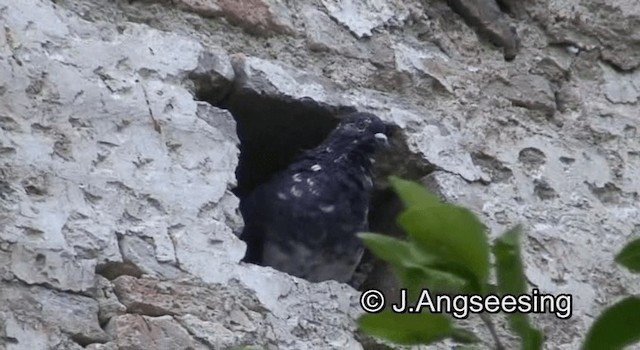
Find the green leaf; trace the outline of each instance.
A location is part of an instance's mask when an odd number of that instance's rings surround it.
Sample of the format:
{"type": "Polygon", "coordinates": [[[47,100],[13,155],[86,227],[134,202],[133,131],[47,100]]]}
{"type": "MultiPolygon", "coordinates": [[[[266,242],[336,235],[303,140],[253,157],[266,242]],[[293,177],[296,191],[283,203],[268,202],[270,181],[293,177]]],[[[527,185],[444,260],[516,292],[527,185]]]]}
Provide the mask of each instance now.
{"type": "Polygon", "coordinates": [[[405,287],[409,288],[411,297],[419,295],[420,291],[427,288],[440,294],[445,293],[459,293],[467,290],[469,283],[467,279],[449,272],[427,267],[403,268],[393,268],[405,287]]]}
{"type": "Polygon", "coordinates": [[[582,348],[584,350],[620,349],[640,341],[640,298],[636,297],[628,297],[606,309],[593,323],[588,333],[582,348]]]}
{"type": "Polygon", "coordinates": [[[438,258],[423,251],[418,248],[415,243],[405,241],[392,237],[384,235],[372,233],[359,233],[358,237],[363,240],[366,247],[371,250],[374,255],[390,264],[393,270],[402,282],[404,286],[410,290],[410,295],[419,290],[425,288],[429,288],[442,292],[447,291],[454,292],[464,290],[468,283],[466,278],[458,275],[454,272],[443,270],[447,267],[438,268],[439,263],[438,258]]]}
{"type": "Polygon", "coordinates": [[[520,252],[520,226],[517,226],[512,229],[507,231],[495,240],[493,248],[493,253],[496,259],[498,290],[503,294],[524,294],[526,291],[526,282],[524,274],[524,269],[520,252]]]}
{"type": "Polygon", "coordinates": [[[390,176],[389,182],[404,204],[406,208],[417,207],[429,207],[442,204],[438,197],[431,193],[423,186],[415,182],[404,180],[394,176],[390,176]]]}
{"type": "Polygon", "coordinates": [[[476,280],[474,284],[481,288],[475,292],[481,293],[485,291],[489,268],[489,248],[487,238],[482,225],[473,213],[467,209],[448,204],[442,204],[428,208],[409,208],[399,216],[398,222],[421,249],[428,253],[435,254],[440,258],[442,263],[448,263],[454,266],[459,266],[469,271],[476,280]]]}
{"type": "MultiPolygon", "coordinates": [[[[520,251],[520,235],[521,227],[517,226],[506,232],[496,239],[493,248],[493,253],[496,259],[496,270],[499,292],[503,295],[509,294],[516,296],[526,293],[526,283],[523,264],[520,251]]],[[[520,336],[522,343],[522,349],[529,350],[535,350],[542,349],[543,337],[542,332],[532,326],[527,315],[520,313],[510,313],[508,316],[509,326],[520,336]]]]}
{"type": "Polygon", "coordinates": [[[532,326],[529,318],[527,314],[520,313],[519,312],[508,314],[508,319],[510,327],[521,337],[521,349],[526,350],[538,350],[543,349],[544,337],[542,331],[532,326]]]}
{"type": "Polygon", "coordinates": [[[453,335],[454,331],[450,318],[444,314],[439,314],[431,313],[427,310],[419,313],[404,313],[400,314],[394,313],[389,309],[376,314],[364,314],[358,320],[358,324],[361,330],[371,335],[388,340],[401,345],[429,344],[444,339],[453,335]]]}
{"type": "Polygon", "coordinates": [[[414,245],[409,242],[386,235],[371,233],[359,233],[358,236],[369,250],[377,257],[389,263],[393,266],[418,267],[429,265],[437,261],[437,257],[430,255],[425,252],[418,250],[414,245]]]}
{"type": "Polygon", "coordinates": [[[636,273],[640,273],[640,237],[628,243],[618,254],[615,258],[615,261],[619,264],[628,268],[631,272],[636,273]]]}

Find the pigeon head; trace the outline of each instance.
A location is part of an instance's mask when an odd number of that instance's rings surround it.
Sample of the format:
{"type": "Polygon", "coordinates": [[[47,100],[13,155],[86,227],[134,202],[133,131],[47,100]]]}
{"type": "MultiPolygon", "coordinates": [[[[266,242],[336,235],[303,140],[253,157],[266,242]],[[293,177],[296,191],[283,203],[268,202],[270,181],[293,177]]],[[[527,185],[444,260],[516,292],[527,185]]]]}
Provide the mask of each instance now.
{"type": "Polygon", "coordinates": [[[390,131],[390,127],[376,116],[369,113],[352,113],[343,119],[329,137],[328,141],[338,149],[363,152],[364,153],[374,153],[377,149],[388,146],[388,138],[390,131]]]}

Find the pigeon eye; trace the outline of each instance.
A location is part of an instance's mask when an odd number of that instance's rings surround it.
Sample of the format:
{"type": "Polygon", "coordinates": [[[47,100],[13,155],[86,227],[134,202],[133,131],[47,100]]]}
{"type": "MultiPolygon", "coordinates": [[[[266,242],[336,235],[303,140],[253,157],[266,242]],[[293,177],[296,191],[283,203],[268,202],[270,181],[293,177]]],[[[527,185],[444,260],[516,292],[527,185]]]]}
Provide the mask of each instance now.
{"type": "Polygon", "coordinates": [[[356,123],[356,127],[361,131],[366,129],[367,125],[367,123],[363,120],[358,120],[356,123]]]}

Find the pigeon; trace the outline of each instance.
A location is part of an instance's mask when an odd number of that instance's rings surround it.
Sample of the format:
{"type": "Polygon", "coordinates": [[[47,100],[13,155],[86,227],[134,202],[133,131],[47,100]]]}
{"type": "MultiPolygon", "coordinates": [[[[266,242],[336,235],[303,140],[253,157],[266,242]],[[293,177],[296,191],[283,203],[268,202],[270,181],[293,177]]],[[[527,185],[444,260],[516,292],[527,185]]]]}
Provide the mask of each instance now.
{"type": "Polygon", "coordinates": [[[357,112],[345,117],[320,145],[304,153],[283,171],[274,175],[265,183],[257,187],[241,204],[241,210],[246,224],[241,236],[248,246],[244,261],[270,267],[313,282],[332,280],[346,283],[351,279],[364,251],[364,246],[355,233],[368,230],[368,208],[373,187],[372,176],[373,157],[376,151],[387,146],[391,126],[372,114],[357,112]]]}

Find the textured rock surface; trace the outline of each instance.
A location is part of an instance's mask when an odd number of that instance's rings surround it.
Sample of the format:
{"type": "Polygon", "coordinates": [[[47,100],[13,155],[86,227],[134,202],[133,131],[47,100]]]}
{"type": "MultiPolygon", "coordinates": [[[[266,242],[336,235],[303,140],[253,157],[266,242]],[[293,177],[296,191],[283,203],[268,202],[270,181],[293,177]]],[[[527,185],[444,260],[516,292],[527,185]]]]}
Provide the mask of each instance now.
{"type": "MultiPolygon", "coordinates": [[[[266,106],[302,109],[309,100],[324,110],[355,109],[371,111],[402,128],[395,152],[379,161],[381,172],[426,179],[446,198],[474,209],[494,234],[520,222],[526,227],[525,254],[528,282],[545,292],[574,294],[573,316],[569,321],[542,314],[534,317],[547,334],[550,349],[575,349],[598,311],[625,295],[640,292],[638,280],[614,264],[612,257],[629,239],[640,235],[640,140],[639,3],[631,0],[530,1],[523,2],[515,23],[522,45],[515,62],[504,62],[501,51],[484,43],[453,11],[439,2],[382,0],[360,1],[185,1],[172,2],[0,0],[0,243],[0,349],[173,349],[178,345],[202,350],[248,345],[277,349],[327,348],[358,349],[370,342],[354,335],[358,293],[346,285],[331,282],[311,284],[267,268],[240,264],[245,246],[236,236],[243,226],[234,193],[240,144],[233,115],[222,107],[247,96],[246,106],[271,101],[266,106]]],[[[261,115],[243,116],[257,122],[273,116],[267,107],[261,115]]],[[[503,324],[497,329],[512,349],[503,324]]],[[[493,345],[481,327],[485,347],[493,345]]],[[[302,131],[307,120],[297,122],[302,131]]]]}

